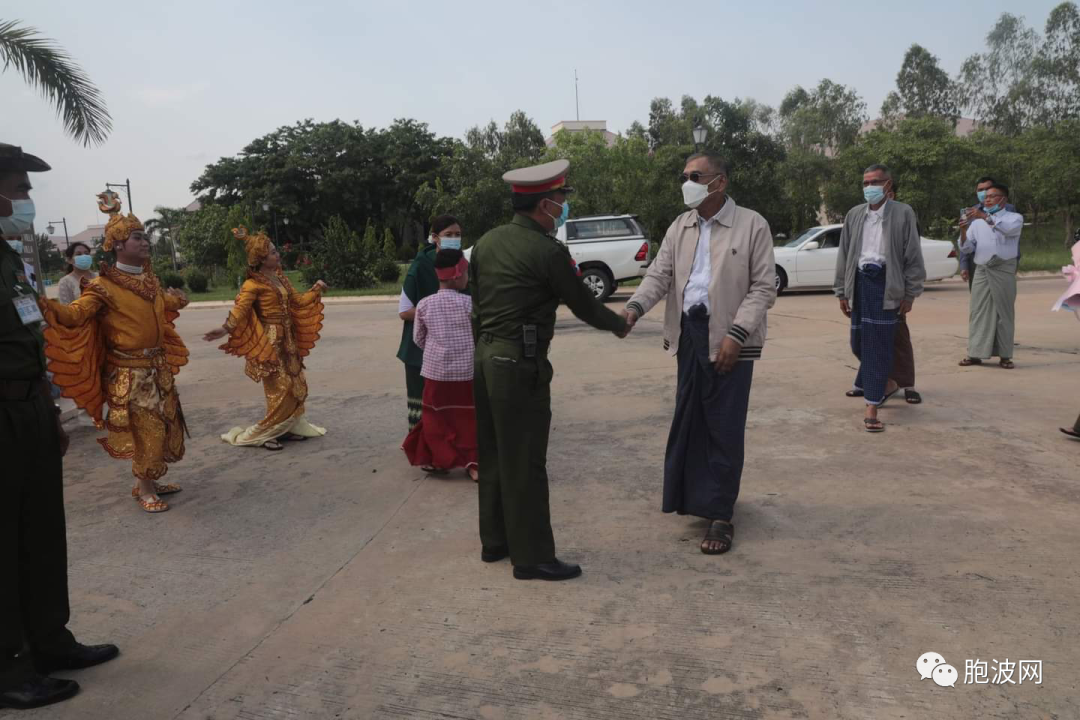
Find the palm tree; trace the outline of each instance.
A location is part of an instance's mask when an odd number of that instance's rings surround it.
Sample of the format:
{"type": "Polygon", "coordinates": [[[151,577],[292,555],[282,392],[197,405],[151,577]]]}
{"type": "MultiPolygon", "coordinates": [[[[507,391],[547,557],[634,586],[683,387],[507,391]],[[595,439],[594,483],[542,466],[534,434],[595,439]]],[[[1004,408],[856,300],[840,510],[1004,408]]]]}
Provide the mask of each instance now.
{"type": "Polygon", "coordinates": [[[63,119],[65,130],[71,137],[85,146],[103,144],[112,128],[111,118],[101,94],[85,73],[63,49],[53,41],[39,36],[37,29],[19,26],[17,21],[0,21],[0,60],[3,64],[1,72],[12,67],[20,73],[28,84],[39,89],[44,97],[57,108],[57,115],[63,119]]]}

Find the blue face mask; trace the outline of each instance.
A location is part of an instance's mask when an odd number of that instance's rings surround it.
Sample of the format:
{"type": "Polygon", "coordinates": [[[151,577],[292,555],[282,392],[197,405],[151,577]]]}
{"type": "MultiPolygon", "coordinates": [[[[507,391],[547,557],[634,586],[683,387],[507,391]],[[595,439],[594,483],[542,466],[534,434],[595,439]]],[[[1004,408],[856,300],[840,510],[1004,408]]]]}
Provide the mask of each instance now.
{"type": "Polygon", "coordinates": [[[869,185],[863,188],[864,198],[869,204],[874,205],[882,202],[885,198],[885,192],[882,186],[869,185]]]}
{"type": "Polygon", "coordinates": [[[985,190],[977,191],[977,199],[981,205],[985,200],[986,195],[987,191],[985,190]]]}
{"type": "Polygon", "coordinates": [[[76,269],[85,271],[90,269],[93,261],[92,256],[88,255],[78,255],[73,258],[73,264],[76,269]]]}
{"type": "Polygon", "coordinates": [[[996,204],[995,206],[989,207],[984,208],[988,214],[992,215],[1000,211],[1002,208],[1001,204],[996,204]]]}
{"type": "Polygon", "coordinates": [[[549,217],[552,217],[555,223],[555,230],[561,227],[565,224],[569,217],[570,210],[569,201],[563,201],[561,208],[561,214],[557,217],[549,214],[549,217]]]}
{"type": "Polygon", "coordinates": [[[461,248],[461,236],[452,237],[448,236],[449,237],[441,237],[439,248],[445,250],[453,249],[460,250],[461,248]]]}
{"type": "Polygon", "coordinates": [[[21,255],[23,251],[23,240],[6,240],[10,248],[21,255]]]}

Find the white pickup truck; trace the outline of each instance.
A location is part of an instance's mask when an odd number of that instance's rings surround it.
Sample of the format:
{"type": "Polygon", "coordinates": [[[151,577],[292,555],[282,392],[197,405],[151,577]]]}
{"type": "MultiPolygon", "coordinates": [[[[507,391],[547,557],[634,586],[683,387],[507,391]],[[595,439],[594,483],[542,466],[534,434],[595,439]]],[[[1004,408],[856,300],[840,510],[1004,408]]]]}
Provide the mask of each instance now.
{"type": "MultiPolygon", "coordinates": [[[[650,244],[639,221],[633,215],[597,215],[569,219],[558,231],[556,236],[559,241],[566,244],[582,275],[583,282],[592,290],[599,299],[604,300],[614,292],[619,283],[644,276],[651,259],[650,244]]],[[[464,251],[467,259],[471,254],[471,248],[464,251]]]]}

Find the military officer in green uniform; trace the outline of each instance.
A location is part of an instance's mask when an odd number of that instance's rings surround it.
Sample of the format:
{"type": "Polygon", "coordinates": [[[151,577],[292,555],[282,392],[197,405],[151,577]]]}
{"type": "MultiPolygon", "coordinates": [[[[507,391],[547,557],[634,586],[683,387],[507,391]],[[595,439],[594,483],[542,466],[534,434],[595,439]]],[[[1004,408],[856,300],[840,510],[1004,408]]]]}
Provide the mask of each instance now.
{"type": "Polygon", "coordinates": [[[470,289],[473,300],[473,325],[476,341],[474,382],[480,474],[479,487],[479,519],[483,561],[491,563],[509,556],[517,579],[565,580],[582,574],[579,566],[557,560],[550,520],[546,457],[551,417],[550,384],[554,373],[548,358],[559,303],[564,301],[575,315],[592,326],[626,337],[626,319],[605,307],[581,281],[567,248],[552,236],[568,217],[566,176],[570,162],[563,160],[507,172],[502,179],[511,185],[514,220],[488,232],[475,243],[470,262],[470,289]]]}
{"type": "MultiPolygon", "coordinates": [[[[77,682],[46,677],[51,671],[89,667],[115,657],[119,652],[114,645],[88,646],[78,644],[66,626],[69,619],[65,522],[63,500],[62,458],[68,443],[45,377],[44,341],[40,325],[42,317],[32,285],[26,276],[21,258],[6,242],[0,242],[0,707],[31,708],[71,698],[78,690],[77,682]]],[[[15,146],[0,143],[0,236],[17,237],[31,230],[35,214],[28,172],[49,171],[49,164],[15,146]]]]}

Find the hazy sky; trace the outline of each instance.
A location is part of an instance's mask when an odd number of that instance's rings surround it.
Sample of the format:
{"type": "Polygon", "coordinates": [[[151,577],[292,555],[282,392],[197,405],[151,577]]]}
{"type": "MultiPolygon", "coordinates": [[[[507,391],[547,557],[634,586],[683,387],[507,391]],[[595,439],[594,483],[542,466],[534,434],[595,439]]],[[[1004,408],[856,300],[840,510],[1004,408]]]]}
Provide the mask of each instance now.
{"type": "Polygon", "coordinates": [[[395,0],[378,2],[247,0],[88,3],[71,0],[0,0],[0,19],[21,19],[64,46],[103,91],[115,125],[106,145],[88,150],[66,138],[52,108],[11,70],[0,75],[0,141],[17,144],[49,161],[54,170],[33,176],[40,231],[48,221],[66,217],[72,234],[101,219],[94,196],[109,182],[131,181],[135,213],[146,220],[156,205],[183,206],[193,199],[188,187],[206,164],[236,153],[252,139],[303,118],[357,120],[364,126],[383,126],[402,116],[426,122],[437,134],[460,136],[470,127],[493,119],[501,125],[515,109],[523,109],[545,132],[557,121],[574,118],[574,67],[579,71],[581,119],[607,119],[609,130],[624,131],[635,119],[645,121],[653,97],[750,97],[775,106],[796,83],[810,88],[824,77],[857,88],[873,117],[893,85],[904,53],[913,42],[927,47],[953,76],[966,56],[984,50],[984,37],[1002,11],[1021,15],[1040,31],[1057,0],[963,2],[908,0],[901,2],[712,2],[652,1],[559,3],[490,1],[443,2],[395,0]]]}

